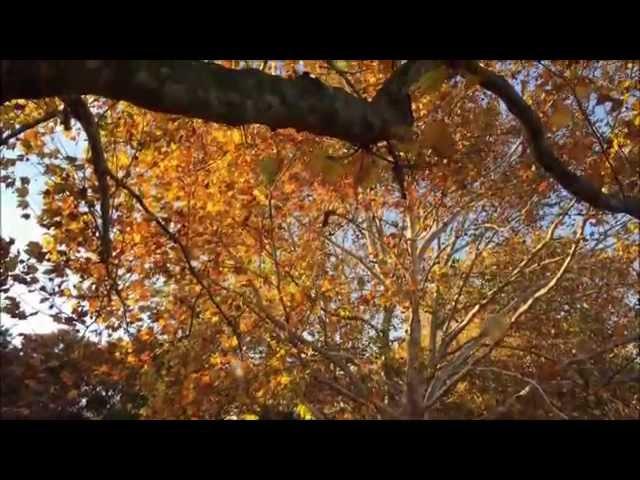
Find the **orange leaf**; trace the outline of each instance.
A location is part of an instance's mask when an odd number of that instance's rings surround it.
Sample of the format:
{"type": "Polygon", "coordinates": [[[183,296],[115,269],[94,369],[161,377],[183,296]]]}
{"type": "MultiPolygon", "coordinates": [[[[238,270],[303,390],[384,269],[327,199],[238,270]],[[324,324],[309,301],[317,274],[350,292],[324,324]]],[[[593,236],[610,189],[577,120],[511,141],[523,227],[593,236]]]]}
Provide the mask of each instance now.
{"type": "Polygon", "coordinates": [[[582,80],[576,85],[575,90],[576,94],[581,101],[584,102],[588,101],[589,98],[591,93],[591,89],[588,83],[584,80],[582,80]]]}
{"type": "Polygon", "coordinates": [[[540,183],[537,189],[539,193],[546,193],[550,191],[551,189],[551,182],[548,180],[544,180],[544,181],[540,183]]]}
{"type": "Polygon", "coordinates": [[[572,113],[570,108],[566,104],[562,103],[556,103],[553,108],[553,112],[550,118],[551,125],[555,130],[560,129],[569,125],[572,119],[572,113]]]}

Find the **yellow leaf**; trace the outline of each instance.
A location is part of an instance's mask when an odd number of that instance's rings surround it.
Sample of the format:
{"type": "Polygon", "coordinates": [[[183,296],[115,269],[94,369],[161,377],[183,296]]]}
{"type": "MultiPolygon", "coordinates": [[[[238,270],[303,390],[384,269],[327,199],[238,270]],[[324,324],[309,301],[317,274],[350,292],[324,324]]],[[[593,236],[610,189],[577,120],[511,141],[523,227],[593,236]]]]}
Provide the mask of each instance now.
{"type": "Polygon", "coordinates": [[[311,411],[307,406],[303,404],[299,404],[296,408],[295,411],[297,415],[298,418],[305,420],[310,420],[314,419],[313,415],[311,411]]]}
{"type": "Polygon", "coordinates": [[[265,195],[261,190],[262,189],[254,189],[253,192],[255,198],[260,205],[267,205],[268,203],[268,199],[265,195]]]}
{"type": "Polygon", "coordinates": [[[231,141],[236,144],[240,144],[242,141],[242,134],[240,129],[234,129],[231,134],[231,141]]]}
{"type": "Polygon", "coordinates": [[[230,337],[222,340],[221,343],[222,347],[227,350],[236,348],[238,346],[238,342],[235,336],[234,337],[230,337]]]}
{"type": "Polygon", "coordinates": [[[242,420],[259,420],[259,416],[255,414],[251,413],[247,413],[247,414],[240,415],[238,418],[242,420]]]}
{"type": "Polygon", "coordinates": [[[52,250],[55,246],[55,241],[51,236],[47,235],[44,235],[42,239],[42,245],[46,251],[48,251],[52,250]]]}
{"type": "Polygon", "coordinates": [[[552,114],[550,118],[550,123],[554,129],[558,129],[562,128],[566,126],[571,122],[572,118],[572,113],[570,108],[565,104],[561,103],[557,103],[554,108],[552,114]]]}

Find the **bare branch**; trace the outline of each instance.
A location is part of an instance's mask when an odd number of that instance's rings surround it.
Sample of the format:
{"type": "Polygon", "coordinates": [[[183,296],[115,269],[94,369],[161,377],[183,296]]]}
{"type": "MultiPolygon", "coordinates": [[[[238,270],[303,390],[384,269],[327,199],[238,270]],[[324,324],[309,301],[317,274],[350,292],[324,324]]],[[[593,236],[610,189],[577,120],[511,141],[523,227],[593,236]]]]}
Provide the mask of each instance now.
{"type": "Polygon", "coordinates": [[[539,384],[532,379],[523,376],[517,373],[504,370],[499,368],[489,367],[476,367],[473,369],[480,371],[491,371],[514,377],[526,382],[533,387],[539,392],[541,396],[554,413],[565,420],[569,417],[561,411],[549,398],[539,384]]]}

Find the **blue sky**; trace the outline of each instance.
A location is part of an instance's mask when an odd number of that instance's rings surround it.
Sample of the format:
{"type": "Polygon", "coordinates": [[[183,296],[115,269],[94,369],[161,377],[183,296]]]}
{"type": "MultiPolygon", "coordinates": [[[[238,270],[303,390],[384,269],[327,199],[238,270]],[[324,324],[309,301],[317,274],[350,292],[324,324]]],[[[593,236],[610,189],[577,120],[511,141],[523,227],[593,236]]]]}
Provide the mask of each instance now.
{"type": "MultiPolygon", "coordinates": [[[[0,189],[0,232],[3,238],[15,238],[14,248],[22,249],[29,241],[40,241],[44,232],[37,224],[33,215],[27,221],[19,216],[24,212],[17,207],[17,196],[2,185],[0,189]]],[[[2,326],[8,326],[13,334],[26,333],[45,333],[53,330],[56,326],[48,316],[40,314],[23,321],[15,321],[2,313],[1,320],[2,326]]],[[[16,176],[28,176],[32,181],[28,200],[37,212],[42,204],[39,193],[45,180],[30,163],[21,163],[17,170],[16,176]]],[[[26,287],[18,285],[11,290],[11,294],[17,297],[29,307],[36,308],[43,308],[39,303],[38,295],[26,292],[26,287]]]]}

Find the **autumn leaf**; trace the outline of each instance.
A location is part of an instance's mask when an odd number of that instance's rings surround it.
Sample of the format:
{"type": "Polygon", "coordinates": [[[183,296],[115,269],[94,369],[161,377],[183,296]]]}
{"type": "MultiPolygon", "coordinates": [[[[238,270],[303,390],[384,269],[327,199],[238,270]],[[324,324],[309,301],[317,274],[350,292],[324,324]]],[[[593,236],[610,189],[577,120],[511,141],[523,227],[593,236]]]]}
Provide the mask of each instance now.
{"type": "Polygon", "coordinates": [[[547,193],[551,190],[552,186],[551,187],[551,183],[549,180],[545,180],[539,184],[537,188],[538,192],[546,194],[547,193]]]}
{"type": "Polygon", "coordinates": [[[74,382],[74,376],[69,372],[65,370],[61,372],[60,377],[64,384],[68,385],[72,385],[74,382]]]}
{"type": "Polygon", "coordinates": [[[588,82],[584,80],[578,82],[575,88],[575,92],[579,99],[583,102],[588,102],[591,92],[591,88],[588,82]]]}
{"type": "Polygon", "coordinates": [[[321,150],[316,152],[312,155],[309,167],[312,173],[319,175],[322,179],[331,184],[334,184],[340,180],[348,171],[348,165],[338,159],[332,158],[321,150]]]}
{"type": "Polygon", "coordinates": [[[432,70],[423,75],[413,88],[423,94],[429,94],[439,90],[441,86],[449,76],[449,69],[445,66],[441,66],[432,70]]]}
{"type": "Polygon", "coordinates": [[[36,258],[40,258],[43,252],[43,248],[41,244],[37,242],[33,241],[29,241],[31,242],[28,242],[25,248],[25,252],[31,257],[36,258]]]}
{"type": "Polygon", "coordinates": [[[333,62],[334,64],[339,70],[344,71],[348,71],[349,67],[349,62],[345,60],[334,60],[333,62]]]}
{"type": "Polygon", "coordinates": [[[153,339],[154,335],[154,334],[153,330],[149,329],[143,329],[139,334],[138,336],[142,342],[148,342],[153,339]]]}
{"type": "Polygon", "coordinates": [[[571,123],[572,119],[572,112],[569,106],[560,102],[556,102],[552,107],[552,113],[550,118],[550,122],[553,128],[557,130],[563,128],[567,126],[571,123]]]}
{"type": "Polygon", "coordinates": [[[440,155],[444,157],[450,157],[454,155],[456,151],[455,142],[449,131],[447,124],[443,121],[431,121],[426,124],[421,139],[421,143],[433,149],[440,155]]]}
{"type": "Polygon", "coordinates": [[[50,251],[54,249],[56,243],[53,237],[49,235],[45,235],[42,239],[42,247],[43,247],[45,251],[50,251]]]}
{"type": "Polygon", "coordinates": [[[303,420],[311,420],[314,418],[312,413],[310,409],[305,405],[303,404],[299,404],[296,408],[295,410],[297,417],[303,420]]]}

